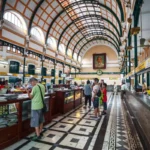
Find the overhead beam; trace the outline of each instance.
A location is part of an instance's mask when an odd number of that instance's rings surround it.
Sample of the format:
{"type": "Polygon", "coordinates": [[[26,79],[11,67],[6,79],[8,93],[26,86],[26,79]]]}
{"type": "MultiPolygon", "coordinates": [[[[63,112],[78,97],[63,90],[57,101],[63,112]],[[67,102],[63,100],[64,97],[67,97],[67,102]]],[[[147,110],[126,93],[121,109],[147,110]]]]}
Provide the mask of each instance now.
{"type": "Polygon", "coordinates": [[[124,15],[123,8],[121,2],[123,0],[116,0],[116,1],[118,4],[120,11],[121,15],[121,19],[124,23],[124,15]]]}
{"type": "Polygon", "coordinates": [[[80,54],[82,49],[83,49],[83,47],[87,45],[89,43],[96,40],[102,40],[107,41],[113,45],[115,48],[115,45],[110,41],[105,39],[99,38],[94,38],[96,39],[92,39],[90,40],[81,47],[78,53],[77,60],[78,60],[80,54]]]}
{"type": "Polygon", "coordinates": [[[120,36],[119,32],[115,25],[107,19],[102,17],[99,15],[92,15],[88,16],[90,15],[84,15],[86,16],[79,17],[69,24],[68,24],[62,32],[58,40],[57,47],[57,51],[59,46],[62,36],[63,38],[63,35],[68,28],[73,24],[75,23],[74,22],[75,22],[85,18],[92,17],[96,17],[104,20],[111,24],[114,28],[120,37],[121,35],[120,36]]]}
{"type": "MultiPolygon", "coordinates": [[[[67,56],[67,53],[69,45],[75,36],[79,33],[80,33],[80,31],[79,29],[76,33],[75,31],[75,35],[74,33],[68,42],[66,48],[66,52],[65,50],[67,56]]],[[[116,39],[119,45],[121,45],[121,42],[114,33],[115,32],[113,32],[109,29],[105,27],[104,30],[106,30],[110,32],[116,39]]],[[[89,27],[89,25],[87,26],[86,26],[82,28],[81,27],[81,32],[84,28],[85,29],[89,27]]],[[[93,24],[92,26],[94,26],[93,24]]],[[[90,26],[91,26],[92,25],[90,25],[90,26]]]]}
{"type": "MultiPolygon", "coordinates": [[[[112,42],[114,42],[116,43],[114,44],[114,43],[112,44],[114,45],[116,46],[114,47],[118,50],[116,51],[119,52],[119,47],[116,42],[114,40],[113,38],[108,35],[105,35],[112,40],[114,41],[112,42]]],[[[73,51],[72,56],[73,57],[75,50],[78,45],[85,37],[82,37],[76,44],[74,47],[73,51]]],[[[100,39],[104,39],[103,36],[102,38],[98,38],[100,39]]],[[[95,35],[98,37],[100,35],[95,35]]],[[[88,33],[87,36],[89,35],[90,36],[88,33]]]]}
{"type": "MultiPolygon", "coordinates": [[[[83,1],[77,1],[70,4],[66,7],[65,8],[66,10],[72,7],[77,5],[78,4],[82,4],[80,5],[85,4],[96,4],[108,10],[115,18],[118,23],[120,30],[121,36],[122,34],[122,30],[121,23],[118,17],[114,11],[112,9],[105,5],[97,1],[91,0],[85,0],[83,1]]],[[[121,18],[123,19],[122,16],[121,18]]],[[[125,20],[120,20],[123,21],[125,20]]]]}
{"type": "Polygon", "coordinates": [[[54,18],[49,27],[46,33],[45,43],[47,43],[48,37],[52,27],[55,22],[59,16],[65,12],[63,9],[62,11],[58,13],[56,17],[54,18]]]}
{"type": "Polygon", "coordinates": [[[44,1],[45,0],[40,0],[40,1],[34,10],[31,17],[28,28],[28,35],[30,35],[31,30],[33,21],[36,14],[39,8],[42,4],[44,1]]]}
{"type": "Polygon", "coordinates": [[[0,14],[0,20],[2,20],[4,15],[5,7],[7,0],[2,0],[1,8],[0,9],[1,9],[0,14]]]}

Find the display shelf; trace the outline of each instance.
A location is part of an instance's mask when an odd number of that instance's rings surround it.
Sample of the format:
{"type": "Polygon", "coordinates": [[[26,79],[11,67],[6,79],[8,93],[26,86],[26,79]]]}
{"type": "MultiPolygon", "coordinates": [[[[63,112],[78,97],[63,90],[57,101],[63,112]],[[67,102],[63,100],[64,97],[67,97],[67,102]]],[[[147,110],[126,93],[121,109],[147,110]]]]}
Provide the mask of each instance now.
{"type": "Polygon", "coordinates": [[[76,89],[74,92],[74,100],[75,98],[74,104],[74,108],[78,107],[82,102],[82,96],[83,90],[81,89],[76,89]]]}

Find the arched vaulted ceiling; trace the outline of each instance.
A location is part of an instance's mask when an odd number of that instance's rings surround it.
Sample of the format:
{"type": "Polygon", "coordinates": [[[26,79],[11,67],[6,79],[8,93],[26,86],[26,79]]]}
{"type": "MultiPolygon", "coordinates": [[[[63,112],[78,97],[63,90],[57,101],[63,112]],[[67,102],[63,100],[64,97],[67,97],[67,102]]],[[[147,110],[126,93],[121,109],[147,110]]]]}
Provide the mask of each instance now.
{"type": "Polygon", "coordinates": [[[125,6],[122,0],[3,0],[2,6],[3,10],[2,11],[2,16],[4,13],[4,11],[13,10],[21,14],[24,18],[26,22],[28,29],[28,33],[30,33],[32,26],[36,26],[40,27],[43,31],[45,38],[45,42],[50,37],[54,37],[57,41],[57,48],[59,44],[64,44],[66,47],[66,53],[69,48],[74,52],[78,53],[78,56],[83,56],[85,51],[86,46],[90,43],[91,44],[95,41],[101,41],[106,42],[110,44],[119,52],[119,47],[121,43],[120,38],[122,35],[122,31],[121,22],[125,21],[124,16],[125,16],[124,11],[125,6]]]}

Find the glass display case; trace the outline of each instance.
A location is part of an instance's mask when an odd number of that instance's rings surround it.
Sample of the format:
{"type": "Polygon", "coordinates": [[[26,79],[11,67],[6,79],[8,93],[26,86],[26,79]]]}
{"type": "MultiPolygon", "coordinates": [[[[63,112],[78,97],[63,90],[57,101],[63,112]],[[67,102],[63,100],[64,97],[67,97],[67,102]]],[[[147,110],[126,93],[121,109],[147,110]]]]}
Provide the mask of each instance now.
{"type": "Polygon", "coordinates": [[[0,128],[3,128],[17,124],[18,122],[17,110],[16,105],[15,103],[11,103],[13,104],[8,104],[0,105],[0,128]]]}
{"type": "MultiPolygon", "coordinates": [[[[31,102],[33,102],[29,99],[27,94],[2,94],[4,95],[0,95],[0,135],[4,135],[2,136],[0,136],[0,149],[4,149],[4,148],[25,137],[34,131],[34,130],[35,129],[30,127],[31,113],[31,102]]],[[[46,124],[50,123],[51,119],[51,110],[55,108],[52,107],[54,107],[51,103],[52,96],[55,102],[55,93],[48,93],[46,94],[45,95],[44,100],[47,107],[47,111],[48,112],[44,113],[45,123],[46,124]]]]}
{"type": "Polygon", "coordinates": [[[64,103],[66,104],[71,102],[74,101],[74,96],[73,91],[69,91],[71,92],[65,92],[65,98],[64,103]]]}
{"type": "MultiPolygon", "coordinates": [[[[28,101],[24,101],[22,105],[22,121],[26,120],[31,118],[31,100],[26,100],[28,101]]],[[[47,109],[47,113],[49,110],[49,99],[50,97],[49,96],[45,96],[44,98],[44,102],[45,102],[47,109]]]]}
{"type": "Polygon", "coordinates": [[[75,91],[75,100],[77,100],[81,98],[81,91],[75,91]]]}
{"type": "Polygon", "coordinates": [[[31,116],[31,100],[26,100],[28,101],[23,101],[22,106],[22,121],[29,119],[31,116]]]}

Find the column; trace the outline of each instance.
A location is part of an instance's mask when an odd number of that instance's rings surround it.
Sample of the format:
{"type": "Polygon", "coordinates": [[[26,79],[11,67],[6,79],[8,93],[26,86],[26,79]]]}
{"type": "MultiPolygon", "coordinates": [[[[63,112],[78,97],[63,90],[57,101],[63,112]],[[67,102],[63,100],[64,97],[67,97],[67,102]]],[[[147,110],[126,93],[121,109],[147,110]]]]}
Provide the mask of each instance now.
{"type": "MultiPolygon", "coordinates": [[[[63,74],[64,74],[65,62],[63,65],[63,74]]],[[[65,77],[63,77],[63,84],[65,84],[65,77]]]]}
{"type": "Polygon", "coordinates": [[[26,60],[26,56],[23,56],[24,59],[23,64],[23,83],[25,83],[25,68],[26,60]]]}
{"type": "Polygon", "coordinates": [[[45,69],[43,69],[45,58],[46,51],[47,49],[47,45],[45,43],[43,46],[43,55],[41,59],[42,65],[41,63],[42,68],[41,73],[42,78],[41,76],[41,82],[43,79],[43,70],[45,69]]]}
{"type": "MultiPolygon", "coordinates": [[[[137,48],[137,35],[134,35],[134,67],[135,69],[138,65],[138,58],[137,53],[138,55],[137,48]]],[[[137,87],[138,82],[137,79],[137,74],[135,72],[135,90],[137,87]]]]}
{"type": "Polygon", "coordinates": [[[55,85],[56,75],[56,59],[54,62],[54,83],[55,85]]]}
{"type": "Polygon", "coordinates": [[[149,87],[150,85],[150,73],[148,71],[147,73],[147,87],[149,87]]]}
{"type": "Polygon", "coordinates": [[[75,69],[75,79],[76,77],[76,67],[75,69]]]}
{"type": "Polygon", "coordinates": [[[41,74],[42,78],[41,76],[41,81],[43,81],[43,65],[44,61],[42,57],[41,62],[42,62],[41,67],[42,68],[41,70],[41,74]]]}
{"type": "Polygon", "coordinates": [[[27,34],[25,41],[25,46],[23,54],[24,61],[23,62],[23,83],[25,83],[25,70],[26,60],[27,54],[27,50],[29,47],[29,41],[30,39],[28,35],[27,34]]]}
{"type": "Polygon", "coordinates": [[[139,83],[141,83],[140,79],[140,75],[138,76],[139,78],[139,83]]]}
{"type": "Polygon", "coordinates": [[[142,73],[142,85],[144,82],[144,73],[142,73]]]}

